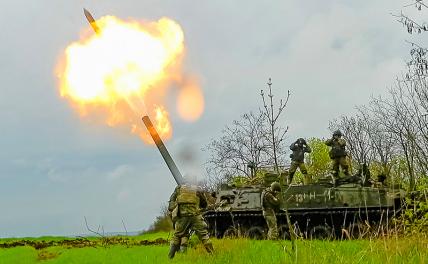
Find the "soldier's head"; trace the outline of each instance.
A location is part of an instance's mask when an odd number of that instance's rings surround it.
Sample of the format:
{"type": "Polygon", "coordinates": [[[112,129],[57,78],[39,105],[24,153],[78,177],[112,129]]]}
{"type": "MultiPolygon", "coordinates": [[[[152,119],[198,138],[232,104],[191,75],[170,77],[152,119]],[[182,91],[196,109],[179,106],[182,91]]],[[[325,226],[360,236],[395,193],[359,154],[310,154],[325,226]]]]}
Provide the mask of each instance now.
{"type": "Polygon", "coordinates": [[[270,187],[272,191],[276,192],[280,192],[281,191],[281,187],[279,183],[277,182],[272,182],[270,187]]]}
{"type": "Polygon", "coordinates": [[[306,142],[304,138],[299,138],[297,141],[298,144],[301,145],[306,145],[306,142]]]}
{"type": "Polygon", "coordinates": [[[333,132],[333,136],[334,138],[338,138],[342,137],[342,132],[339,130],[337,130],[333,132]]]}

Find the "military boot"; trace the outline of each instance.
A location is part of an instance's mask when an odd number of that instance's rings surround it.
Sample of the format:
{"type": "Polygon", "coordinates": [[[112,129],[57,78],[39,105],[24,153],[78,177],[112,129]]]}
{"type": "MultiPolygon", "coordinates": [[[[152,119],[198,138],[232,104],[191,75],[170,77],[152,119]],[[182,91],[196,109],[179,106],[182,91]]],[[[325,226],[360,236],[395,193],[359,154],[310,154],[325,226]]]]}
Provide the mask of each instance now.
{"type": "Polygon", "coordinates": [[[183,244],[180,246],[180,248],[179,252],[182,253],[186,253],[187,251],[187,247],[188,249],[187,245],[183,244]]]}
{"type": "Polygon", "coordinates": [[[212,243],[208,243],[204,244],[204,246],[206,250],[209,254],[212,254],[214,250],[212,243]]]}
{"type": "Polygon", "coordinates": [[[180,250],[179,251],[180,253],[184,253],[186,252],[188,247],[189,239],[189,238],[185,236],[181,238],[180,250]]]}
{"type": "Polygon", "coordinates": [[[180,249],[180,245],[171,244],[170,246],[170,250],[168,256],[170,259],[174,258],[176,252],[180,249]]]}

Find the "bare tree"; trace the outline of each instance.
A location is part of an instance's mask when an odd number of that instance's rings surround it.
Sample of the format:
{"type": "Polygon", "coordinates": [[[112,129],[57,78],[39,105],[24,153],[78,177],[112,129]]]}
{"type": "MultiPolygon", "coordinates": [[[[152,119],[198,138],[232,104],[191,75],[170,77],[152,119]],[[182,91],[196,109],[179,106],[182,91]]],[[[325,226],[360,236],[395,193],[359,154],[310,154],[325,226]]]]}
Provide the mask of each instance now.
{"type": "Polygon", "coordinates": [[[234,176],[240,176],[253,177],[255,173],[251,173],[247,166],[251,164],[257,172],[258,168],[271,164],[272,159],[269,153],[270,146],[265,136],[267,132],[264,125],[265,121],[265,117],[262,113],[255,114],[251,112],[250,113],[242,115],[240,119],[233,121],[232,126],[226,126],[223,130],[220,138],[213,140],[203,149],[212,153],[207,163],[207,169],[210,176],[220,177],[220,183],[223,178],[227,180],[234,176]]]}
{"type": "MultiPolygon", "coordinates": [[[[422,21],[423,22],[419,22],[415,20],[417,19],[412,18],[406,14],[401,10],[400,14],[391,14],[398,19],[396,20],[403,25],[406,29],[409,34],[417,33],[420,34],[424,32],[428,31],[428,27],[426,23],[422,21]]],[[[413,1],[403,6],[403,8],[414,7],[418,10],[420,11],[424,8],[428,8],[428,7],[424,2],[424,0],[413,0],[413,1]]]]}
{"type": "Polygon", "coordinates": [[[392,160],[394,157],[398,158],[403,157],[405,161],[407,173],[401,175],[401,178],[407,179],[409,183],[410,189],[414,189],[420,177],[426,177],[428,169],[428,127],[425,109],[420,100],[419,96],[412,85],[407,85],[411,82],[404,82],[398,79],[396,85],[389,89],[389,98],[372,98],[368,105],[357,107],[358,113],[354,116],[343,116],[331,122],[330,129],[341,129],[344,133],[345,138],[348,142],[349,150],[353,159],[360,163],[375,160],[379,162],[382,166],[384,174],[389,175],[391,169],[393,165],[392,160]]]}
{"type": "Polygon", "coordinates": [[[379,162],[382,167],[382,173],[387,176],[389,175],[392,166],[391,161],[394,155],[394,151],[395,141],[391,133],[386,130],[381,121],[376,119],[371,113],[370,108],[365,106],[361,106],[356,108],[360,114],[360,115],[366,124],[366,133],[368,134],[370,147],[371,149],[373,160],[379,162]]]}
{"type": "Polygon", "coordinates": [[[270,168],[274,167],[276,171],[279,171],[279,164],[285,161],[285,156],[286,150],[283,143],[288,128],[278,125],[279,118],[284,111],[290,95],[288,90],[286,100],[280,100],[279,105],[276,112],[272,89],[272,83],[270,78],[268,83],[269,91],[266,101],[264,90],[261,90],[261,94],[263,105],[257,113],[250,112],[241,116],[239,120],[233,121],[232,125],[224,128],[221,135],[218,139],[214,139],[202,149],[211,152],[210,158],[206,163],[206,169],[210,179],[207,185],[216,186],[221,183],[237,176],[242,176],[250,179],[254,177],[261,168],[270,168]]]}
{"type": "MultiPolygon", "coordinates": [[[[410,41],[406,41],[412,45],[410,52],[410,58],[407,63],[408,71],[402,78],[398,78],[395,86],[390,89],[388,98],[372,98],[368,105],[357,108],[359,114],[352,116],[343,116],[330,124],[330,128],[340,128],[344,133],[349,145],[349,151],[353,159],[359,162],[366,162],[372,159],[380,162],[383,168],[383,172],[388,175],[391,169],[393,157],[405,159],[407,174],[403,176],[409,180],[410,189],[414,188],[419,177],[427,176],[428,166],[428,126],[427,122],[428,108],[428,88],[427,84],[428,72],[428,62],[427,58],[428,50],[410,41]]],[[[401,11],[399,15],[394,15],[400,23],[404,25],[410,34],[428,32],[428,25],[424,22],[419,22],[401,11]]],[[[423,0],[416,0],[404,7],[414,6],[420,11],[428,7],[423,0]]]]}
{"type": "MultiPolygon", "coordinates": [[[[416,93],[416,97],[427,114],[428,112],[428,91],[427,87],[428,67],[428,49],[419,45],[415,42],[406,40],[411,45],[410,54],[410,58],[407,63],[408,70],[404,78],[398,81],[405,83],[406,86],[410,86],[412,90],[416,93]]],[[[417,33],[420,34],[428,31],[428,26],[426,22],[422,21],[417,21],[401,11],[399,15],[394,15],[401,24],[405,26],[409,34],[417,33]]],[[[424,0],[415,0],[404,6],[405,8],[414,6],[419,11],[426,11],[428,7],[424,0]]]]}
{"type": "MultiPolygon", "coordinates": [[[[411,142],[414,149],[416,158],[419,165],[426,173],[428,170],[428,123],[426,109],[424,104],[421,100],[420,96],[417,89],[413,86],[411,82],[398,82],[397,86],[397,90],[401,90],[400,96],[397,100],[403,105],[402,109],[408,115],[411,130],[408,129],[410,135],[409,139],[411,142]]],[[[427,87],[424,88],[427,90],[427,87]]]]}
{"type": "Polygon", "coordinates": [[[418,146],[420,136],[414,124],[414,113],[412,113],[412,107],[411,103],[408,99],[409,94],[398,85],[390,89],[390,99],[377,98],[373,98],[370,103],[369,107],[378,123],[384,128],[386,133],[392,136],[392,138],[396,143],[396,147],[397,155],[401,155],[405,158],[410,188],[414,190],[415,184],[416,171],[420,164],[418,164],[418,146]]]}
{"type": "Polygon", "coordinates": [[[290,96],[290,92],[288,89],[285,99],[280,99],[279,107],[275,113],[274,107],[274,103],[272,91],[272,82],[270,77],[267,84],[270,92],[267,95],[269,99],[268,104],[266,101],[265,94],[263,88],[261,91],[261,98],[262,96],[264,110],[259,111],[265,116],[268,123],[268,127],[270,128],[270,132],[268,135],[268,139],[272,148],[272,152],[274,161],[275,169],[278,173],[279,170],[278,161],[278,151],[284,139],[285,135],[288,130],[288,126],[284,128],[280,126],[277,126],[277,122],[288,102],[290,96]]]}

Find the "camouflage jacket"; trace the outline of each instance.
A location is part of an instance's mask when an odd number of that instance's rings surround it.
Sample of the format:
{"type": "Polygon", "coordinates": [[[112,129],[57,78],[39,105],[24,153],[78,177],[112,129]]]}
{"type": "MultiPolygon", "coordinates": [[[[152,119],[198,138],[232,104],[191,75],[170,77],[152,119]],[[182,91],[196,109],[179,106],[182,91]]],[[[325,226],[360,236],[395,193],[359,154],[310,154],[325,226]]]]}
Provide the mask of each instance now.
{"type": "Polygon", "coordinates": [[[293,151],[290,157],[292,161],[300,162],[304,162],[304,155],[305,153],[309,153],[311,152],[311,148],[305,144],[300,144],[296,142],[294,142],[294,143],[290,145],[290,150],[292,150],[293,151]]]}
{"type": "Polygon", "coordinates": [[[178,185],[175,189],[169,200],[168,211],[173,212],[177,207],[177,216],[192,216],[200,214],[200,208],[207,208],[207,200],[205,196],[201,190],[197,186],[185,185],[178,185]]]}
{"type": "Polygon", "coordinates": [[[330,157],[330,158],[334,159],[336,158],[345,157],[347,154],[345,150],[346,142],[344,139],[340,138],[336,139],[333,138],[328,140],[325,143],[326,145],[331,147],[331,149],[329,153],[330,157]]]}
{"type": "Polygon", "coordinates": [[[267,188],[262,192],[261,197],[262,208],[264,212],[274,213],[274,212],[278,211],[280,207],[280,203],[279,192],[273,192],[270,187],[268,188],[267,188]]]}

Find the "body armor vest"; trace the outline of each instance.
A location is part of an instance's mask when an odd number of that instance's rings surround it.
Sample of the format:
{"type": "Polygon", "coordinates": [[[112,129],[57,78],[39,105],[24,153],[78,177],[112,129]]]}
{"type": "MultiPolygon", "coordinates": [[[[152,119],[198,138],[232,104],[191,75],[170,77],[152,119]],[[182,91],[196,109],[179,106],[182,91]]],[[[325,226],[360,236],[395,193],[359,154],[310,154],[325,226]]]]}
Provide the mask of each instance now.
{"type": "Polygon", "coordinates": [[[196,188],[194,188],[187,186],[184,185],[180,187],[179,194],[177,197],[177,201],[176,199],[177,204],[193,204],[198,205],[199,203],[199,198],[197,195],[197,193],[196,188]]]}
{"type": "Polygon", "coordinates": [[[338,139],[340,140],[334,141],[333,140],[331,148],[332,147],[329,154],[330,154],[330,158],[338,158],[346,156],[347,154],[345,150],[345,146],[342,141],[344,140],[342,139],[338,139]]]}

